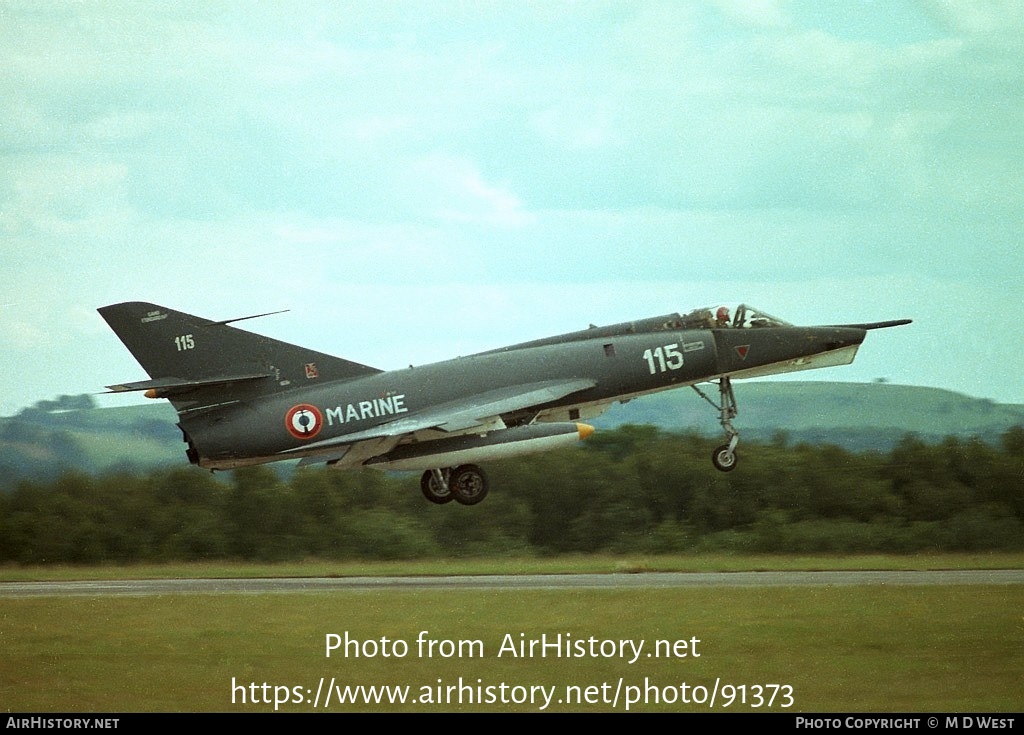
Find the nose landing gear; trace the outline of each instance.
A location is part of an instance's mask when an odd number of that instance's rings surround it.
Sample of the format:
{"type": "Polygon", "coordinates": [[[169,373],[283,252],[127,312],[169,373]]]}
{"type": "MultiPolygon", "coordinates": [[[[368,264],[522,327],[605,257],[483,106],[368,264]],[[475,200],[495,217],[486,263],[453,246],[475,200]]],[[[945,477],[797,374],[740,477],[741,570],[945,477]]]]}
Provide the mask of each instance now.
{"type": "Polygon", "coordinates": [[[712,452],[712,463],[718,471],[727,472],[732,471],[736,467],[738,459],[736,449],[739,439],[739,432],[732,426],[732,419],[738,415],[738,409],[730,378],[726,376],[719,379],[718,384],[721,403],[717,404],[712,400],[696,386],[692,386],[695,391],[719,411],[719,421],[728,439],[728,443],[719,446],[712,452]]]}

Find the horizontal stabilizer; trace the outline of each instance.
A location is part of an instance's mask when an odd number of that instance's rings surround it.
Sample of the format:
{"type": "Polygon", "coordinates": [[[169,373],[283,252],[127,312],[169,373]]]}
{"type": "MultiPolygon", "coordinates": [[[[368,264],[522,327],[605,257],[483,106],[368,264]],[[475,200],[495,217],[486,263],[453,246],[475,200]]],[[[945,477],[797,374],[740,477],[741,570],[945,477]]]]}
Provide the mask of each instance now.
{"type": "Polygon", "coordinates": [[[163,397],[192,390],[197,388],[253,381],[269,378],[272,374],[251,374],[253,375],[220,376],[195,380],[188,380],[172,377],[118,384],[106,386],[109,393],[115,393],[139,391],[155,391],[159,397],[163,397]]]}

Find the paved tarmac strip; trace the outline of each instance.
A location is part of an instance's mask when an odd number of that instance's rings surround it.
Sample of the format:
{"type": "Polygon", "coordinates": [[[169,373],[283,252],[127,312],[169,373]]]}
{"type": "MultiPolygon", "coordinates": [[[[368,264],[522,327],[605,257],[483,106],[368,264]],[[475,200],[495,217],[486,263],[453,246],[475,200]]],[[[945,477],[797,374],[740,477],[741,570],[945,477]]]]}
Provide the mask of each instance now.
{"type": "Polygon", "coordinates": [[[371,590],[435,589],[442,590],[468,589],[491,590],[514,589],[581,589],[812,586],[1024,585],[1024,570],[946,570],[942,571],[866,571],[671,573],[460,576],[422,577],[274,578],[242,579],[169,579],[0,583],[0,598],[71,596],[103,597],[187,594],[268,594],[371,590]]]}

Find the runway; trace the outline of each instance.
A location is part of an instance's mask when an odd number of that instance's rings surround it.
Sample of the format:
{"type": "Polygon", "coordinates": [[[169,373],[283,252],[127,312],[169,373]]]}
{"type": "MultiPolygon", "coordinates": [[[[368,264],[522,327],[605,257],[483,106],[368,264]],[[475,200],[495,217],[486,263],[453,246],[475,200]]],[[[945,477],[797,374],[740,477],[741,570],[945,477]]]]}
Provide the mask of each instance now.
{"type": "Polygon", "coordinates": [[[1024,570],[943,570],[939,571],[850,571],[679,573],[527,575],[406,577],[207,579],[167,579],[0,583],[0,598],[55,597],[77,596],[100,597],[192,594],[271,594],[324,593],[348,591],[552,589],[557,590],[604,589],[820,586],[1024,585],[1024,570]]]}

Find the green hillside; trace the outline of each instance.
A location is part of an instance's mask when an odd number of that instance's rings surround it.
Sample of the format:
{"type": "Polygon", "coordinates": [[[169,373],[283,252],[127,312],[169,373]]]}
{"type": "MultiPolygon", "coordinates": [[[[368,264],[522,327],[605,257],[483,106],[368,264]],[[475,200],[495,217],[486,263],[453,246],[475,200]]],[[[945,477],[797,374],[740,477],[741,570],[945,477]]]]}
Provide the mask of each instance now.
{"type": "MultiPolygon", "coordinates": [[[[947,435],[976,436],[992,441],[1007,428],[1024,423],[1024,406],[999,404],[940,389],[879,383],[785,382],[738,382],[734,385],[740,413],[734,423],[745,438],[770,438],[783,431],[793,441],[813,443],[834,443],[851,449],[888,448],[905,433],[914,433],[926,440],[936,440],[947,435]]],[[[614,427],[627,423],[655,425],[665,429],[691,430],[706,434],[718,433],[717,412],[692,390],[681,389],[638,399],[612,408],[594,423],[600,427],[614,427]]],[[[717,401],[717,388],[703,384],[700,390],[717,401]]]]}
{"type": "Polygon", "coordinates": [[[26,409],[14,417],[0,418],[0,486],[25,478],[47,479],[67,470],[93,472],[111,469],[141,469],[180,463],[185,460],[181,434],[175,424],[177,415],[169,404],[162,402],[136,406],[56,411],[48,411],[35,408],[26,409]]]}

